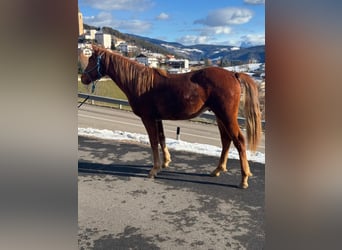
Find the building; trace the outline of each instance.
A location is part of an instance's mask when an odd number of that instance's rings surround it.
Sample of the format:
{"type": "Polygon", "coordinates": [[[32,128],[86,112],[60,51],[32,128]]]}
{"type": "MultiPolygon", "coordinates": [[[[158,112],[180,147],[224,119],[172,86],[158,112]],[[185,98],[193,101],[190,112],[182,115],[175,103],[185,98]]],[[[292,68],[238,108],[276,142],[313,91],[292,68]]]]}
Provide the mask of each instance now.
{"type": "Polygon", "coordinates": [[[117,37],[113,36],[113,41],[116,48],[119,48],[119,46],[121,43],[125,43],[125,40],[121,39],[117,37]]]}
{"type": "Polygon", "coordinates": [[[176,59],[172,58],[168,60],[167,61],[168,68],[167,70],[169,73],[174,74],[190,72],[191,71],[189,67],[189,60],[187,59],[176,59]]]}
{"type": "Polygon", "coordinates": [[[79,32],[79,36],[83,35],[84,34],[83,21],[83,16],[79,9],[78,10],[78,18],[79,32]]]}
{"type": "Polygon", "coordinates": [[[105,48],[110,49],[112,44],[112,39],[110,34],[104,34],[104,33],[100,31],[95,33],[95,40],[96,40],[98,44],[100,44],[105,48]]]}
{"type": "Polygon", "coordinates": [[[98,30],[93,29],[87,30],[88,29],[84,30],[84,33],[81,37],[85,39],[86,40],[95,40],[95,35],[97,31],[98,30]]]}
{"type": "Polygon", "coordinates": [[[157,68],[159,66],[159,62],[157,58],[155,57],[148,56],[143,54],[139,54],[136,58],[136,62],[137,61],[140,63],[153,68],[157,68]]]}
{"type": "Polygon", "coordinates": [[[137,46],[127,44],[126,42],[121,42],[117,47],[118,50],[125,54],[125,53],[136,52],[138,50],[137,46]]]}

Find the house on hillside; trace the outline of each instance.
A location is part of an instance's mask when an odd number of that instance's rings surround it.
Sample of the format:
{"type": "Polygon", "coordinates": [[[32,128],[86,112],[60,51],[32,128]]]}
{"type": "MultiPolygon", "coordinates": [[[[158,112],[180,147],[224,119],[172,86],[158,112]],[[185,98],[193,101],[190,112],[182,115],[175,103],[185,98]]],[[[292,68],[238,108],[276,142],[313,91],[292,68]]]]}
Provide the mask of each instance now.
{"type": "Polygon", "coordinates": [[[187,59],[178,59],[172,58],[168,60],[167,59],[166,65],[167,63],[167,71],[172,74],[174,74],[190,72],[191,70],[189,67],[189,60],[187,59]]]}
{"type": "Polygon", "coordinates": [[[96,29],[85,29],[83,34],[81,36],[83,39],[88,40],[95,40],[95,35],[97,31],[96,29]]]}
{"type": "Polygon", "coordinates": [[[140,54],[136,57],[136,61],[146,66],[153,67],[151,68],[155,68],[159,67],[159,60],[155,57],[148,56],[144,54],[140,54]]]}
{"type": "Polygon", "coordinates": [[[137,46],[131,45],[125,42],[121,42],[117,47],[118,50],[125,54],[126,53],[134,52],[138,50],[137,46]]]}
{"type": "Polygon", "coordinates": [[[95,39],[97,42],[97,43],[101,45],[105,48],[110,49],[112,44],[112,39],[110,34],[104,34],[103,32],[99,31],[95,33],[95,39]]]}

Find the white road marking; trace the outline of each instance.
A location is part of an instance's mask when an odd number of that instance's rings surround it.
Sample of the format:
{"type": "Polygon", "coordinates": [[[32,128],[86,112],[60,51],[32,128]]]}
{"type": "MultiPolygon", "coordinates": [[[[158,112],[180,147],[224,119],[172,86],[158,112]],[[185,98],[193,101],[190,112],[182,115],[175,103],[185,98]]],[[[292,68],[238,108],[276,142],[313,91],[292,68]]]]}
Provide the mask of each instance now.
{"type": "Polygon", "coordinates": [[[86,115],[82,114],[78,114],[78,116],[85,117],[85,118],[89,118],[99,120],[111,122],[115,123],[119,123],[127,125],[131,125],[133,126],[140,127],[144,125],[140,125],[133,123],[126,122],[114,120],[111,119],[101,118],[93,116],[86,115]]]}

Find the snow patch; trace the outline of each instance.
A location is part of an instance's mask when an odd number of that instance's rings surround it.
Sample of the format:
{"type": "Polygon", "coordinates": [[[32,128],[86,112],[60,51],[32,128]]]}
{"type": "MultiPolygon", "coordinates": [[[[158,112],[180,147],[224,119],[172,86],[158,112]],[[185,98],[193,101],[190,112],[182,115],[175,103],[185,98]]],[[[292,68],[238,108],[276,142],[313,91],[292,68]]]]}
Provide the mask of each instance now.
{"type": "MultiPolygon", "coordinates": [[[[78,135],[110,140],[129,141],[141,143],[149,146],[149,140],[147,135],[142,134],[119,131],[113,131],[105,129],[83,128],[78,128],[78,135]]],[[[220,157],[221,149],[222,148],[206,144],[191,143],[180,140],[178,140],[167,138],[166,143],[169,149],[172,149],[178,151],[182,151],[202,154],[207,155],[220,157]]],[[[259,152],[255,152],[247,151],[247,156],[248,160],[265,164],[265,154],[259,152]]],[[[232,146],[229,151],[229,159],[239,159],[238,151],[234,148],[232,146]]]]}

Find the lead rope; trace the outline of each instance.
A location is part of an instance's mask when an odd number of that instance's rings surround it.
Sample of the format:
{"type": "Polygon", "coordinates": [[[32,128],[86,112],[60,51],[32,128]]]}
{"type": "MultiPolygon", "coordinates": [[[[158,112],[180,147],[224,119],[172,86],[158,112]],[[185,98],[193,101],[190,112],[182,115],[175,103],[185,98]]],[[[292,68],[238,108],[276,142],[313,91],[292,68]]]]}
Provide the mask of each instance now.
{"type": "Polygon", "coordinates": [[[78,109],[79,108],[89,99],[89,95],[78,105],[78,109]]]}
{"type": "MultiPolygon", "coordinates": [[[[97,81],[92,81],[91,95],[92,94],[95,92],[95,89],[97,81]]],[[[79,108],[88,100],[90,96],[89,95],[78,105],[78,109],[79,108]]]]}

